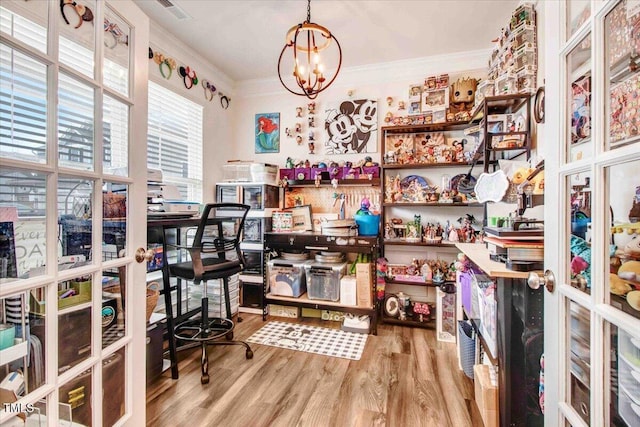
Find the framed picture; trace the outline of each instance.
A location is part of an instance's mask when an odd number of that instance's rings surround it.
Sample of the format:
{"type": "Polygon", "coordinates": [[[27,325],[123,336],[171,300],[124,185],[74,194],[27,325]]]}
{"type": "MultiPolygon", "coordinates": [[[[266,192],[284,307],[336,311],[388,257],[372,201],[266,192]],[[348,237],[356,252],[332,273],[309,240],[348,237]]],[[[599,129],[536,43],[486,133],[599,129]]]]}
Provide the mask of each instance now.
{"type": "Polygon", "coordinates": [[[292,231],[309,231],[313,230],[312,218],[311,215],[311,205],[304,205],[291,208],[290,211],[292,214],[292,220],[293,222],[292,231]]]}
{"type": "Polygon", "coordinates": [[[280,113],[261,113],[255,115],[255,154],[268,153],[279,153],[280,131],[280,113]]]}
{"type": "Polygon", "coordinates": [[[359,154],[377,152],[377,101],[369,99],[344,100],[338,108],[330,108],[325,111],[325,138],[324,142],[325,154],[359,154]]]}

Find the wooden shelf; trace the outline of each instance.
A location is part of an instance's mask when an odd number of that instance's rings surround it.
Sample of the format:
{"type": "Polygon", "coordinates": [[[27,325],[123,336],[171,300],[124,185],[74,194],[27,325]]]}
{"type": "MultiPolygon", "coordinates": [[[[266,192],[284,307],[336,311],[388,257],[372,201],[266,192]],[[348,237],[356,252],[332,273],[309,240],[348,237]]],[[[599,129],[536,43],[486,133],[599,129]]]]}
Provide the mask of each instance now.
{"type": "MultiPolygon", "coordinates": [[[[380,185],[380,178],[372,178],[371,180],[367,179],[338,179],[338,186],[359,186],[376,187],[380,185]]],[[[288,180],[288,188],[301,187],[316,187],[316,180],[288,180]]],[[[319,187],[325,187],[332,186],[331,180],[320,180],[319,187]]]]}
{"type": "MultiPolygon", "coordinates": [[[[395,280],[391,279],[389,280],[385,280],[385,283],[388,284],[407,285],[411,286],[434,287],[440,286],[438,285],[440,284],[436,284],[432,281],[418,282],[411,281],[395,280]]],[[[447,283],[455,283],[455,280],[447,280],[443,282],[442,283],[442,284],[447,283]]]]}
{"type": "Polygon", "coordinates": [[[463,130],[470,125],[468,121],[458,121],[456,122],[447,122],[416,125],[385,126],[380,129],[384,133],[410,133],[425,132],[445,130],[463,130]]]}
{"type": "Polygon", "coordinates": [[[400,206],[398,207],[405,206],[413,206],[411,207],[419,206],[442,207],[481,207],[484,205],[476,202],[468,203],[463,202],[451,203],[447,203],[427,202],[423,203],[407,202],[402,203],[388,202],[384,202],[381,204],[385,207],[400,206]]]}
{"type": "Polygon", "coordinates": [[[384,323],[405,326],[417,327],[421,328],[434,329],[436,328],[436,320],[432,312],[432,317],[429,321],[423,322],[408,319],[406,320],[401,320],[397,318],[390,317],[383,315],[382,319],[384,323]]]}
{"type": "MultiPolygon", "coordinates": [[[[401,164],[394,163],[392,164],[386,164],[382,165],[382,169],[421,169],[439,167],[464,167],[472,165],[470,162],[450,162],[448,163],[423,163],[401,164]]],[[[483,162],[478,162],[479,165],[483,162]]]]}
{"type": "Polygon", "coordinates": [[[336,302],[325,300],[309,299],[306,293],[296,298],[294,297],[280,296],[267,293],[265,299],[265,304],[291,304],[299,307],[320,309],[323,310],[328,310],[343,309],[355,314],[370,314],[374,311],[374,307],[367,308],[367,307],[350,306],[342,304],[338,301],[336,302]]]}
{"type": "Polygon", "coordinates": [[[392,240],[384,240],[383,243],[384,245],[411,246],[437,247],[450,248],[455,248],[455,244],[458,242],[444,243],[438,243],[416,242],[409,242],[405,240],[396,240],[390,239],[392,240]]]}

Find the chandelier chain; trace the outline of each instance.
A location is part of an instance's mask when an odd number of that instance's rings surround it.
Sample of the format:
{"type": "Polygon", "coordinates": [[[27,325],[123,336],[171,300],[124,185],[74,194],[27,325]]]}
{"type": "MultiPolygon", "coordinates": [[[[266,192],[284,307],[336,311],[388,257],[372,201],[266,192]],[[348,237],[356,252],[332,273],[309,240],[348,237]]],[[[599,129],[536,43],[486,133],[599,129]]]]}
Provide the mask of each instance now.
{"type": "Polygon", "coordinates": [[[310,1],[312,0],[308,0],[307,15],[307,21],[305,21],[309,23],[311,22],[310,19],[310,1]]]}

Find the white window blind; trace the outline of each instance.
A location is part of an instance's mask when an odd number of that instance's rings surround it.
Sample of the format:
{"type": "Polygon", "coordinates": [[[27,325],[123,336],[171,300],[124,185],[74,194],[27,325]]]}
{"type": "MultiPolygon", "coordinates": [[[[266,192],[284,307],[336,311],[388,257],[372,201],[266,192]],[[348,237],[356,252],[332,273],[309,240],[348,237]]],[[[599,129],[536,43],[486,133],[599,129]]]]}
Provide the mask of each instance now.
{"type": "Polygon", "coordinates": [[[191,201],[202,202],[202,141],[203,107],[153,82],[149,82],[148,127],[148,168],[162,169],[164,182],[177,185],[184,199],[191,201]]]}

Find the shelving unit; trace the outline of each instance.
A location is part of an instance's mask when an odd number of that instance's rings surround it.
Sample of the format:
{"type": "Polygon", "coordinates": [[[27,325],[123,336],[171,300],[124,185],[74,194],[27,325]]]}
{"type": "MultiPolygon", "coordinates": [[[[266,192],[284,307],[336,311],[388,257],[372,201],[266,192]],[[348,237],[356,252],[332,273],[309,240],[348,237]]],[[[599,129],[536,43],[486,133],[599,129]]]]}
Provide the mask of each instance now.
{"type": "MultiPolygon", "coordinates": [[[[392,218],[399,217],[404,220],[412,221],[414,215],[421,215],[421,224],[453,222],[467,213],[472,213],[477,219],[482,211],[483,205],[472,199],[468,201],[452,200],[442,202],[439,196],[437,201],[413,200],[390,200],[390,181],[394,174],[403,178],[420,175],[420,181],[432,186],[442,187],[442,182],[468,173],[473,163],[471,157],[479,145],[477,141],[473,143],[479,136],[463,132],[472,125],[468,122],[449,122],[436,124],[405,126],[390,126],[382,128],[382,145],[385,149],[381,171],[381,190],[383,197],[381,221],[385,229],[392,218]],[[462,143],[467,154],[463,156],[455,149],[457,145],[455,141],[462,143]],[[389,160],[389,151],[394,151],[395,162],[389,160]],[[405,150],[412,150],[407,156],[405,150]],[[414,142],[407,144],[407,140],[414,142]]],[[[385,233],[382,242],[383,253],[390,257],[406,257],[414,254],[416,258],[441,259],[455,259],[455,242],[444,239],[437,242],[414,238],[390,237],[385,233]],[[392,253],[387,249],[394,247],[392,253]]],[[[433,309],[430,320],[422,322],[410,319],[402,320],[384,315],[382,320],[387,323],[419,327],[436,328],[436,320],[441,314],[436,309],[436,285],[431,281],[419,282],[388,279],[387,283],[393,288],[419,294],[418,300],[425,299],[433,309]]],[[[475,163],[478,171],[482,167],[484,155],[475,163]]],[[[438,196],[443,189],[439,188],[437,192],[438,196]]]]}

